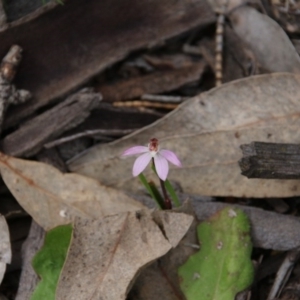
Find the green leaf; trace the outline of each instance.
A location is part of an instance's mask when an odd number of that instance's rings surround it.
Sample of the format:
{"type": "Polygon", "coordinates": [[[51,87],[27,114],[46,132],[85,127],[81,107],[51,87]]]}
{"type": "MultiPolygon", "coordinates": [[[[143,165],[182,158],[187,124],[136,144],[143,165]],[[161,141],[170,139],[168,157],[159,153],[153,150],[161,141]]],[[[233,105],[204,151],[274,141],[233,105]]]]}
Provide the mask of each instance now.
{"type": "Polygon", "coordinates": [[[44,245],[41,250],[37,252],[33,259],[32,263],[33,267],[36,272],[41,278],[41,280],[37,286],[30,299],[31,300],[55,300],[55,294],[56,288],[61,271],[66,258],[72,235],[73,228],[71,224],[59,226],[47,232],[45,239],[44,245]]]}
{"type": "Polygon", "coordinates": [[[180,201],[173,187],[167,178],[166,181],[164,183],[167,190],[176,207],[180,207],[181,205],[180,201]]]}
{"type": "Polygon", "coordinates": [[[238,209],[232,208],[225,208],[214,216],[209,220],[200,224],[197,229],[198,235],[201,245],[200,251],[189,257],[186,263],[178,269],[182,290],[185,295],[187,300],[233,300],[237,293],[245,289],[252,283],[254,272],[253,266],[250,258],[252,250],[252,244],[250,234],[250,226],[249,221],[245,213],[238,209]]]}

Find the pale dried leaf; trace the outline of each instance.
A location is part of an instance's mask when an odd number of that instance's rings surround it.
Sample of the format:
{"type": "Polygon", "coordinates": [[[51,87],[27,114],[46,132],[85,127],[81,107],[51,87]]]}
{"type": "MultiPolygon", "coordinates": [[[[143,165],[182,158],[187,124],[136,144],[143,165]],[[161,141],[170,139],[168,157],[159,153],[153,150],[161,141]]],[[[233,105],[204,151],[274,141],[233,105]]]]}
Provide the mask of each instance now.
{"type": "MultiPolygon", "coordinates": [[[[256,76],[226,84],[186,101],[175,110],[157,122],[113,143],[104,145],[97,145],[70,163],[70,167],[73,171],[98,179],[104,184],[129,190],[136,191],[140,185],[137,179],[132,179],[131,171],[134,158],[121,159],[119,155],[127,148],[134,145],[145,145],[151,137],[155,137],[161,140],[161,147],[172,150],[179,156],[183,164],[183,168],[170,167],[169,179],[179,182],[185,191],[192,194],[255,197],[287,197],[300,195],[299,180],[280,180],[248,179],[240,174],[238,161],[242,156],[240,145],[255,141],[296,143],[300,141],[300,75],[281,73],[256,76]]],[[[148,179],[156,180],[151,171],[148,167],[145,173],[148,179]]]]}
{"type": "Polygon", "coordinates": [[[189,215],[182,213],[166,211],[154,211],[153,215],[155,222],[159,224],[163,229],[166,236],[166,237],[172,246],[173,248],[177,246],[180,241],[186,233],[186,228],[189,228],[193,221],[193,217],[189,215]]]}
{"type": "Polygon", "coordinates": [[[10,264],[11,262],[11,257],[12,255],[11,250],[10,239],[9,230],[5,217],[1,215],[0,218],[0,283],[2,282],[3,278],[6,268],[6,264],[10,264]]]}
{"type": "MultiPolygon", "coordinates": [[[[76,218],[74,228],[74,234],[67,259],[64,266],[57,289],[56,300],[80,300],[92,299],[112,300],[125,299],[128,292],[137,274],[142,267],[168,252],[172,248],[171,244],[167,241],[159,228],[152,219],[151,214],[147,211],[142,211],[138,212],[129,212],[103,218],[96,220],[87,220],[76,218]]],[[[185,233],[190,225],[183,225],[185,233]]]]}
{"type": "Polygon", "coordinates": [[[142,208],[142,205],[124,194],[116,190],[102,185],[97,181],[87,177],[76,174],[65,174],[50,165],[42,163],[13,158],[1,153],[0,158],[0,169],[2,177],[5,183],[20,204],[33,218],[40,226],[47,230],[59,225],[69,223],[73,220],[75,216],[99,218],[100,217],[127,211],[134,211],[142,208]]]}
{"type": "MultiPolygon", "coordinates": [[[[179,280],[177,272],[178,267],[182,265],[188,258],[188,257],[200,249],[196,247],[199,243],[196,232],[198,222],[194,220],[183,238],[179,243],[176,248],[171,249],[168,253],[143,270],[136,280],[130,292],[129,297],[130,300],[151,300],[155,299],[172,300],[181,300],[185,299],[179,285],[179,280]]],[[[177,210],[192,215],[194,212],[190,202],[186,202],[177,210]]],[[[178,222],[178,226],[180,226],[180,222],[178,222]]]]}
{"type": "Polygon", "coordinates": [[[266,15],[261,14],[256,10],[250,7],[242,6],[232,11],[232,12],[229,16],[234,30],[241,39],[248,45],[255,55],[259,63],[264,70],[271,72],[289,72],[300,73],[300,58],[295,48],[288,37],[279,24],[266,15]]]}

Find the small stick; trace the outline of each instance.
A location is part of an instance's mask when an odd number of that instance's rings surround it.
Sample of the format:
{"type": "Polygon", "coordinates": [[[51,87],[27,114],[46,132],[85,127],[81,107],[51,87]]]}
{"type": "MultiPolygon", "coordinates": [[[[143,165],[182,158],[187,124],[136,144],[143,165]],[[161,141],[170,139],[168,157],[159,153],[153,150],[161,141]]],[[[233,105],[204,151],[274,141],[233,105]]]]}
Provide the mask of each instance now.
{"type": "Polygon", "coordinates": [[[110,130],[104,129],[98,129],[94,130],[88,130],[69,136],[58,139],[45,144],[43,148],[49,149],[67,142],[75,140],[82,137],[98,135],[113,136],[121,136],[129,134],[135,131],[137,129],[127,129],[123,130],[115,129],[108,129],[110,130]]]}
{"type": "Polygon", "coordinates": [[[183,52],[187,54],[198,55],[202,56],[203,55],[200,47],[194,46],[188,44],[184,44],[183,49],[182,47],[183,52]]]}
{"type": "Polygon", "coordinates": [[[176,104],[162,103],[158,103],[147,101],[142,101],[136,100],[138,101],[129,101],[123,102],[121,101],[113,102],[113,106],[118,107],[150,107],[155,108],[172,109],[170,110],[177,108],[178,105],[176,104]]]}
{"type": "Polygon", "coordinates": [[[224,2],[221,8],[217,13],[219,14],[217,20],[216,34],[215,43],[215,68],[216,86],[218,86],[222,85],[222,81],[223,77],[222,73],[223,67],[222,68],[223,58],[223,50],[224,32],[225,16],[228,3],[228,0],[224,0],[224,2]]]}
{"type": "Polygon", "coordinates": [[[161,102],[178,103],[180,103],[186,99],[187,99],[186,97],[176,96],[159,95],[145,94],[141,96],[141,99],[144,100],[154,101],[161,102]]]}

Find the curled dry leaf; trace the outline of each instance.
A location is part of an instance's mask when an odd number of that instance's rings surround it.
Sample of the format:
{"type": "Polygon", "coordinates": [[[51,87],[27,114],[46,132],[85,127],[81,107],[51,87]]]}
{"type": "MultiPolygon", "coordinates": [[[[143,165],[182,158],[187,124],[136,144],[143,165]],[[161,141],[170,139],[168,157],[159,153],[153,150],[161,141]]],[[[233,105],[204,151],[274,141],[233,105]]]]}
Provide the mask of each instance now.
{"type": "MultiPolygon", "coordinates": [[[[129,190],[136,191],[139,186],[138,180],[132,180],[131,170],[134,159],[121,160],[119,154],[125,149],[131,146],[147,144],[148,140],[153,137],[160,139],[161,147],[173,150],[182,161],[183,168],[171,168],[169,175],[169,179],[179,182],[185,191],[190,194],[256,197],[286,197],[295,196],[300,194],[299,180],[270,180],[256,179],[250,180],[241,175],[238,162],[242,155],[240,145],[255,141],[262,141],[288,143],[296,143],[300,141],[300,76],[295,74],[279,73],[256,76],[226,84],[186,101],[175,110],[153,124],[113,143],[104,145],[97,145],[69,163],[71,170],[97,179],[109,186],[123,188],[129,190]]],[[[145,173],[148,179],[156,180],[149,167],[145,173]]]]}
{"type": "Polygon", "coordinates": [[[260,13],[251,7],[242,6],[232,11],[229,17],[234,30],[237,34],[250,48],[255,55],[256,58],[263,69],[270,72],[289,72],[300,73],[300,58],[295,48],[289,38],[280,26],[276,22],[266,15],[260,13]]]}
{"type": "MultiPolygon", "coordinates": [[[[142,211],[122,213],[113,216],[109,216],[96,220],[88,220],[79,218],[75,218],[74,233],[67,259],[64,265],[60,278],[56,292],[56,300],[80,300],[91,299],[113,300],[125,299],[128,292],[137,274],[142,267],[168,252],[172,247],[147,210],[142,211]]],[[[193,221],[193,217],[183,214],[167,212],[167,214],[177,219],[178,224],[182,224],[182,231],[184,235],[193,221]]],[[[177,237],[178,241],[182,238],[182,233],[177,237]]],[[[172,235],[177,233],[174,227],[173,229],[172,235]]]]}
{"type": "Polygon", "coordinates": [[[1,215],[0,218],[0,282],[1,284],[6,268],[6,264],[10,264],[11,263],[11,259],[12,253],[11,254],[10,236],[8,226],[5,217],[1,215]]]}
{"type": "Polygon", "coordinates": [[[98,217],[115,214],[126,211],[134,211],[143,208],[142,205],[119,191],[103,186],[97,181],[87,177],[76,174],[64,174],[52,166],[42,163],[13,158],[1,153],[0,158],[0,169],[2,177],[5,183],[20,204],[33,218],[38,224],[46,230],[48,230],[59,225],[66,224],[73,220],[75,216],[100,218],[98,217]]]}

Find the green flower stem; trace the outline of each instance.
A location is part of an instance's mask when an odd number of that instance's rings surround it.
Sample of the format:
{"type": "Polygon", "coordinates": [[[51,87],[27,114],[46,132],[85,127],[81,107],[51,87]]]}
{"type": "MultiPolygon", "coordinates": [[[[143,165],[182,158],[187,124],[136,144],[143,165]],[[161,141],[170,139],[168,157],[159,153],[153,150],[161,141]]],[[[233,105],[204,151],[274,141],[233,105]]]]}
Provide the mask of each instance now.
{"type": "Polygon", "coordinates": [[[164,205],[163,204],[163,200],[156,187],[154,184],[154,183],[149,184],[147,180],[143,174],[142,172],[138,177],[149,193],[154,200],[156,201],[157,205],[160,209],[163,209],[164,205]]]}
{"type": "MultiPolygon", "coordinates": [[[[159,180],[163,182],[163,185],[161,182],[162,189],[164,193],[164,187],[167,190],[170,195],[170,196],[173,201],[175,206],[177,207],[181,206],[181,204],[177,195],[174,189],[168,179],[166,179],[166,181],[159,180]]],[[[155,173],[158,176],[156,171],[154,162],[152,162],[152,169],[155,173]]]]}

